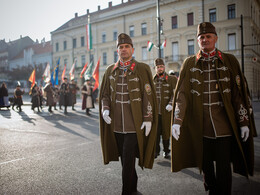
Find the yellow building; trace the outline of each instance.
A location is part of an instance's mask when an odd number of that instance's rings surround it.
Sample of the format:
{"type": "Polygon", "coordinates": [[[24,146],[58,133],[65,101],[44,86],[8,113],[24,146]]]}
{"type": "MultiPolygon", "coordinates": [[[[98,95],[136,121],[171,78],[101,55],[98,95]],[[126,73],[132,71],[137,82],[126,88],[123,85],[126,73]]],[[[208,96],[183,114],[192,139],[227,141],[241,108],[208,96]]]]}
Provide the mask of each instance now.
{"type": "MultiPolygon", "coordinates": [[[[234,54],[241,64],[241,15],[243,15],[244,53],[244,71],[253,97],[260,96],[260,0],[159,0],[161,26],[160,41],[161,45],[166,39],[166,45],[160,53],[165,60],[167,72],[171,69],[179,71],[184,59],[188,56],[196,53],[199,49],[197,42],[196,32],[198,24],[204,21],[209,21],[213,23],[216,28],[219,39],[216,47],[222,51],[234,54]]],[[[100,72],[100,81],[107,66],[117,61],[116,42],[117,35],[123,32],[129,34],[132,38],[134,45],[135,51],[134,55],[137,60],[149,64],[154,73],[153,60],[159,56],[157,17],[157,0],[122,0],[121,4],[113,6],[112,2],[108,2],[108,8],[101,10],[99,5],[97,11],[90,13],[88,9],[86,14],[81,16],[75,13],[75,17],[51,33],[53,46],[53,64],[61,57],[61,70],[64,64],[67,64],[67,73],[76,58],[76,78],[78,78],[81,70],[85,63],[94,60],[95,65],[99,57],[101,57],[100,72]],[[89,16],[92,30],[93,49],[88,51],[86,45],[86,26],[88,23],[89,16]],[[150,52],[146,50],[148,41],[152,42],[155,45],[150,52]]],[[[77,82],[81,83],[80,78],[77,82]]]]}

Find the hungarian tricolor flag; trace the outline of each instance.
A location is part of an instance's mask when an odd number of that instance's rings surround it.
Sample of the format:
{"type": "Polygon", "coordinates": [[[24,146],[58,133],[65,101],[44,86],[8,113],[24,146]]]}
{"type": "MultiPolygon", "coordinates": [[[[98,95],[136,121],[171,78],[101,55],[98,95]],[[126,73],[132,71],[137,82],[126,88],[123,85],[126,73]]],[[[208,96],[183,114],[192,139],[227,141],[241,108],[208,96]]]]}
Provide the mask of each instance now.
{"type": "Polygon", "coordinates": [[[166,38],[163,43],[161,45],[161,49],[165,48],[166,46],[166,38]]]}
{"type": "Polygon", "coordinates": [[[34,69],[30,76],[28,80],[31,82],[31,89],[33,87],[35,83],[35,79],[36,75],[35,73],[35,69],[34,69]]]}
{"type": "Polygon", "coordinates": [[[84,73],[86,70],[88,63],[86,63],[82,70],[80,74],[80,78],[82,78],[84,73]]]}
{"type": "Polygon", "coordinates": [[[148,52],[149,50],[149,53],[154,45],[152,42],[148,41],[147,48],[148,52]]]}
{"type": "Polygon", "coordinates": [[[100,56],[96,66],[92,76],[95,80],[95,84],[93,90],[94,92],[99,86],[99,72],[100,58],[101,58],[100,56]]]}
{"type": "Polygon", "coordinates": [[[86,26],[87,41],[87,49],[90,50],[92,49],[92,38],[91,25],[89,22],[86,26]]]}

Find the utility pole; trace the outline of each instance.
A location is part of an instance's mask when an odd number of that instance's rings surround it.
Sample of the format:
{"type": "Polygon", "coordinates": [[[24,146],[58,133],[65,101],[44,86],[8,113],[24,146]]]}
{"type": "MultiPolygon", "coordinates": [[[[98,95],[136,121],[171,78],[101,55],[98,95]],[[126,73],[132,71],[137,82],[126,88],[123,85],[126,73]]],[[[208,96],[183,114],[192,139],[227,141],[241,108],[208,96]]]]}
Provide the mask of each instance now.
{"type": "Polygon", "coordinates": [[[160,12],[160,8],[159,1],[161,0],[157,0],[157,25],[158,33],[157,31],[158,39],[158,57],[161,58],[161,51],[160,44],[161,46],[160,39],[161,27],[160,12]]]}

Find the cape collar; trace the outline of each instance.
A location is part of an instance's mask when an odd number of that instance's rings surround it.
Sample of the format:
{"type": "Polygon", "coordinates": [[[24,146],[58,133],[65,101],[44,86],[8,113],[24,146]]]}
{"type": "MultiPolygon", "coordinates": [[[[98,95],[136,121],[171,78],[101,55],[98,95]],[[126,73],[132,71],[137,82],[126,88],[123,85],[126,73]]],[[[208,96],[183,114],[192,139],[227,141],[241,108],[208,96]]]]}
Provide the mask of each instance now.
{"type": "Polygon", "coordinates": [[[199,51],[196,55],[196,63],[202,58],[209,58],[207,57],[211,58],[215,56],[223,62],[222,52],[217,49],[216,47],[215,50],[211,51],[213,52],[207,53],[206,53],[201,50],[199,50],[199,51]]]}
{"type": "Polygon", "coordinates": [[[126,66],[127,69],[133,72],[135,71],[135,68],[136,64],[134,60],[132,59],[126,62],[123,62],[119,60],[116,62],[113,68],[113,71],[112,72],[116,70],[119,66],[126,66]]]}
{"type": "Polygon", "coordinates": [[[168,78],[168,74],[167,76],[166,72],[164,72],[163,75],[159,76],[157,73],[155,76],[155,78],[159,78],[157,79],[161,78],[162,80],[166,80],[167,82],[168,78]]]}

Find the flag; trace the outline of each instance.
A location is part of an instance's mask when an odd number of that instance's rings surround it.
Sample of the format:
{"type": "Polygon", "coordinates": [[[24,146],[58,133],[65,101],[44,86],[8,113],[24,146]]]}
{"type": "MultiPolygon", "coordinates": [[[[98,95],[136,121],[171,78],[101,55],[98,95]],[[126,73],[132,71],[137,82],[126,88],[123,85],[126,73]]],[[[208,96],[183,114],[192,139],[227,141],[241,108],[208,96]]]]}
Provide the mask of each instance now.
{"type": "Polygon", "coordinates": [[[86,26],[87,41],[87,49],[90,50],[92,49],[92,38],[91,25],[89,22],[86,26]]]}
{"type": "Polygon", "coordinates": [[[85,76],[84,74],[85,81],[88,77],[89,79],[92,75],[93,69],[93,61],[92,61],[89,66],[88,66],[86,71],[85,72],[85,76]]]}
{"type": "Polygon", "coordinates": [[[58,74],[60,61],[60,57],[57,62],[57,64],[54,70],[52,71],[51,76],[51,82],[53,86],[56,85],[58,85],[58,74]]]}
{"type": "Polygon", "coordinates": [[[35,69],[34,69],[30,76],[28,80],[31,82],[31,88],[34,86],[35,82],[35,75],[36,77],[35,69]]]}
{"type": "Polygon", "coordinates": [[[95,80],[95,83],[93,91],[95,91],[99,86],[99,72],[100,58],[101,58],[100,56],[96,66],[92,76],[95,80]]]}
{"type": "Polygon", "coordinates": [[[52,71],[51,76],[51,82],[54,87],[55,80],[54,79],[54,71],[52,71]]]}
{"type": "Polygon", "coordinates": [[[89,63],[86,63],[82,70],[80,74],[80,78],[82,78],[85,71],[86,71],[87,65],[89,63]]]}
{"type": "Polygon", "coordinates": [[[160,48],[162,49],[166,47],[166,38],[163,43],[162,43],[160,48]]]}
{"type": "Polygon", "coordinates": [[[50,66],[48,62],[45,69],[45,70],[42,76],[43,81],[45,82],[47,78],[50,79],[50,66]]]}
{"type": "Polygon", "coordinates": [[[149,51],[149,53],[154,45],[152,42],[148,41],[147,47],[147,51],[149,51]]]}
{"type": "Polygon", "coordinates": [[[75,60],[71,68],[69,73],[70,77],[70,80],[74,79],[75,75],[74,77],[75,67],[76,60],[75,60]]]}
{"type": "Polygon", "coordinates": [[[54,72],[55,73],[54,80],[54,85],[52,86],[57,85],[59,84],[58,79],[58,77],[59,65],[57,65],[54,72]]]}
{"type": "Polygon", "coordinates": [[[65,64],[61,78],[62,80],[63,83],[64,81],[64,79],[66,71],[66,64],[65,64]]]}
{"type": "Polygon", "coordinates": [[[59,84],[58,79],[58,74],[60,61],[60,57],[57,62],[57,64],[55,68],[53,73],[52,74],[52,79],[51,79],[53,87],[54,85],[58,85],[59,84]]]}

